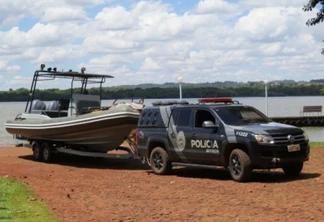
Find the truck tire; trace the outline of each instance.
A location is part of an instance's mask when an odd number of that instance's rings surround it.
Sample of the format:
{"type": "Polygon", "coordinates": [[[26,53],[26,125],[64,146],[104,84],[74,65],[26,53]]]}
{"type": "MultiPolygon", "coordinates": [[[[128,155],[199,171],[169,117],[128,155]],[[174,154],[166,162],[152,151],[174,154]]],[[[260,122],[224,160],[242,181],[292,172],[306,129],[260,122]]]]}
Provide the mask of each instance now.
{"type": "Polygon", "coordinates": [[[42,154],[41,146],[39,142],[35,141],[32,143],[32,147],[33,155],[34,160],[39,161],[42,159],[41,152],[42,154]]]}
{"type": "Polygon", "coordinates": [[[155,174],[162,175],[164,175],[170,173],[172,167],[170,162],[169,157],[167,153],[163,148],[159,147],[155,147],[152,151],[150,155],[150,162],[151,168],[155,174]]]}
{"type": "Polygon", "coordinates": [[[237,182],[243,182],[247,181],[251,178],[252,174],[252,169],[251,162],[250,158],[247,153],[240,149],[234,149],[231,153],[229,158],[229,169],[232,179],[237,182]]]}
{"type": "Polygon", "coordinates": [[[51,144],[46,142],[42,144],[41,149],[41,157],[44,162],[48,163],[52,162],[53,155],[52,148],[51,144]]]}
{"type": "Polygon", "coordinates": [[[298,176],[301,172],[303,168],[303,162],[299,162],[301,163],[297,163],[293,165],[284,167],[282,168],[284,172],[287,176],[298,176]]]}

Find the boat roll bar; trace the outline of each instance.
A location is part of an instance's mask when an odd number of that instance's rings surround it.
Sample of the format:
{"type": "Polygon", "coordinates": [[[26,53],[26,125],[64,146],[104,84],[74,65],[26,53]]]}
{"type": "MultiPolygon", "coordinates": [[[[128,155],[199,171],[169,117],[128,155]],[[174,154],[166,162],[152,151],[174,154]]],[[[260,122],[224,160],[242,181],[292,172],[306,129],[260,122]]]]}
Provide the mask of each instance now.
{"type": "Polygon", "coordinates": [[[25,112],[30,113],[32,108],[32,102],[35,98],[36,87],[38,81],[43,81],[54,80],[57,78],[71,79],[70,95],[70,99],[72,99],[73,92],[77,90],[81,90],[77,93],[83,94],[87,94],[87,86],[90,84],[99,84],[99,95],[101,101],[102,89],[102,84],[105,83],[107,78],[115,78],[111,75],[99,74],[85,73],[86,69],[85,67],[81,67],[81,72],[77,72],[72,70],[66,71],[58,71],[56,67],[53,68],[49,67],[45,70],[45,64],[41,64],[40,69],[35,71],[33,77],[25,109],[25,112]],[[74,87],[74,82],[78,81],[82,83],[80,88],[74,87]]]}

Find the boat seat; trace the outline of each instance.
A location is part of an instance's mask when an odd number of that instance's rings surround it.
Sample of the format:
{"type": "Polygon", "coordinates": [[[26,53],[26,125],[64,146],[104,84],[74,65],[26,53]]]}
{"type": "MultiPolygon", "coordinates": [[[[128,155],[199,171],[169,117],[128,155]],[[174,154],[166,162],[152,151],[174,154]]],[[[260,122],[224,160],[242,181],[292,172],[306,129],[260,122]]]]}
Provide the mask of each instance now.
{"type": "Polygon", "coordinates": [[[51,101],[47,106],[46,110],[49,111],[58,111],[59,109],[59,101],[55,100],[56,101],[51,101]]]}
{"type": "Polygon", "coordinates": [[[32,110],[46,110],[46,105],[43,101],[36,99],[34,101],[33,99],[32,106],[32,110]]]}
{"type": "Polygon", "coordinates": [[[68,115],[68,112],[70,100],[68,99],[59,99],[61,100],[56,100],[49,102],[49,104],[47,106],[46,111],[44,111],[45,114],[52,118],[60,117],[64,117],[68,115]]]}

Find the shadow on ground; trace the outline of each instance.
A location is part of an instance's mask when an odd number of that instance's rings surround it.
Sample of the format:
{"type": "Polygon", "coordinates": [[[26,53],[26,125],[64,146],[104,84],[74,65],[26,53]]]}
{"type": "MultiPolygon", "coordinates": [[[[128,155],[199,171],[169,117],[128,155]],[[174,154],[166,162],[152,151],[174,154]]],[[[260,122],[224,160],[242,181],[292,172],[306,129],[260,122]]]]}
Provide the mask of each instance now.
{"type": "MultiPolygon", "coordinates": [[[[76,167],[80,168],[99,169],[114,169],[119,170],[123,169],[132,170],[143,170],[148,169],[148,166],[141,163],[142,162],[138,159],[128,159],[106,158],[84,157],[81,156],[71,155],[59,155],[54,157],[53,161],[50,163],[44,163],[39,161],[40,164],[53,164],[76,167]]],[[[38,162],[34,160],[32,155],[23,155],[25,156],[20,156],[18,157],[26,160],[33,161],[36,163],[38,162]]]]}
{"type": "MultiPolygon", "coordinates": [[[[249,182],[275,183],[282,183],[294,181],[299,180],[307,180],[316,178],[322,175],[318,173],[302,173],[298,176],[290,177],[279,171],[258,170],[253,172],[251,180],[249,182]]],[[[174,168],[172,174],[179,177],[198,178],[204,179],[227,180],[232,180],[228,170],[220,168],[221,169],[210,169],[188,168],[174,168]]]]}
{"type": "MultiPolygon", "coordinates": [[[[85,157],[73,155],[59,155],[54,158],[52,163],[46,163],[38,162],[41,164],[53,164],[76,167],[81,168],[98,169],[127,170],[145,170],[149,173],[153,173],[150,168],[147,164],[143,165],[139,159],[127,159],[105,158],[101,158],[85,157]]],[[[190,167],[173,167],[172,175],[180,177],[197,178],[204,179],[227,180],[232,180],[228,170],[222,168],[216,169],[206,169],[190,167]]],[[[321,176],[321,174],[315,172],[313,173],[304,173],[302,172],[299,176],[293,177],[286,176],[283,172],[277,171],[259,170],[255,170],[250,181],[248,182],[276,183],[282,183],[299,180],[307,180],[316,178],[321,176]]],[[[18,157],[27,160],[37,162],[34,160],[32,155],[26,155],[18,157]]]]}

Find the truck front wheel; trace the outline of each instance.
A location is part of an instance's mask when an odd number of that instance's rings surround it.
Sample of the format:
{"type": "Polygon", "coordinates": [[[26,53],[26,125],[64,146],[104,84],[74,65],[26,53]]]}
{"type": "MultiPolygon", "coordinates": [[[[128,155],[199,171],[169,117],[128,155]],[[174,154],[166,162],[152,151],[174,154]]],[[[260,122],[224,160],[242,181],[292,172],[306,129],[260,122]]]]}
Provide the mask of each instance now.
{"type": "Polygon", "coordinates": [[[301,172],[303,168],[303,162],[299,163],[297,163],[293,165],[284,167],[282,168],[284,172],[287,176],[298,176],[301,172]]]}
{"type": "Polygon", "coordinates": [[[251,162],[250,158],[247,153],[242,150],[238,149],[234,149],[231,153],[229,158],[229,169],[231,176],[233,180],[238,182],[242,182],[246,181],[250,179],[252,175],[252,169],[251,162]]]}
{"type": "Polygon", "coordinates": [[[168,154],[167,153],[164,149],[160,147],[157,147],[153,149],[150,156],[150,164],[153,171],[155,173],[159,175],[161,175],[168,174],[171,170],[171,165],[168,154]]]}

